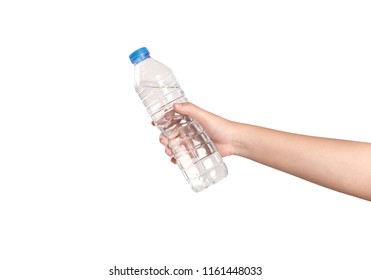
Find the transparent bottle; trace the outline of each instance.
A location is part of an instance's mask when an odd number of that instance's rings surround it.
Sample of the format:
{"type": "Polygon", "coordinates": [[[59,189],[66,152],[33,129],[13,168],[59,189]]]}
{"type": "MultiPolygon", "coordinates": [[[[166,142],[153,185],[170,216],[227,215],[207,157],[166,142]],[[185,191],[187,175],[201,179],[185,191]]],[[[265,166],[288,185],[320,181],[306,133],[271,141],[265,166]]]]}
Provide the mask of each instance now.
{"type": "Polygon", "coordinates": [[[144,47],[132,53],[129,57],[135,67],[134,71],[135,89],[155,124],[166,137],[176,160],[177,164],[194,191],[198,192],[219,181],[226,177],[228,172],[227,168],[215,146],[201,126],[198,123],[187,116],[181,115],[173,111],[173,103],[179,103],[188,101],[177,81],[170,68],[150,57],[149,51],[144,47]]]}

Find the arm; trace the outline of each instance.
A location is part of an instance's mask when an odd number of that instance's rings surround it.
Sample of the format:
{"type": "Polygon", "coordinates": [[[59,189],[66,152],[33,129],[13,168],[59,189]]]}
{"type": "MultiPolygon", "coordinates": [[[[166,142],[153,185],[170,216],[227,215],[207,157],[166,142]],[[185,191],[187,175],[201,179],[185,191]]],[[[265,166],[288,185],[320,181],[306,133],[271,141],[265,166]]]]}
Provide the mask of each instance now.
{"type": "MultiPolygon", "coordinates": [[[[256,126],[229,121],[202,109],[190,103],[184,103],[174,105],[174,110],[181,114],[187,115],[199,122],[214,142],[222,156],[233,155],[238,155],[271,167],[328,188],[365,199],[371,200],[371,143],[367,143],[308,136],[284,132],[256,126]]],[[[166,153],[172,157],[171,150],[166,146],[166,153]]],[[[162,143],[167,146],[166,139],[161,135],[162,143]]]]}
{"type": "Polygon", "coordinates": [[[301,178],[325,187],[365,199],[371,200],[371,144],[359,142],[316,137],[295,134],[248,125],[241,124],[237,124],[238,135],[238,139],[235,144],[235,154],[248,158],[255,161],[301,178]]]}

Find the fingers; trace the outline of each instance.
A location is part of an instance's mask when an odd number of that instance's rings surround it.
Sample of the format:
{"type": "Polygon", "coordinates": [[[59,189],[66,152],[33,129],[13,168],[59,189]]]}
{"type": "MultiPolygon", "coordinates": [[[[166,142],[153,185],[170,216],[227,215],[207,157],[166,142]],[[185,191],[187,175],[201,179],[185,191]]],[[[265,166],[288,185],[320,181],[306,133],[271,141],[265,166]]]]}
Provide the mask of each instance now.
{"type": "MultiPolygon", "coordinates": [[[[165,153],[170,157],[171,157],[170,161],[174,164],[176,164],[176,160],[173,156],[173,152],[172,151],[169,147],[168,144],[169,144],[167,139],[165,135],[164,134],[160,134],[159,139],[160,143],[165,146],[165,153]]],[[[151,121],[151,125],[154,126],[156,126],[154,122],[155,121],[151,121]]],[[[178,135],[173,136],[175,137],[178,135]]]]}
{"type": "Polygon", "coordinates": [[[160,143],[165,146],[168,146],[168,141],[165,135],[161,133],[159,139],[160,143]]]}
{"type": "Polygon", "coordinates": [[[165,153],[170,157],[172,157],[173,156],[173,152],[172,151],[169,147],[165,147],[165,153]]]}
{"type": "MultiPolygon", "coordinates": [[[[168,145],[168,141],[166,137],[164,136],[166,135],[160,134],[159,140],[161,144],[165,146],[165,152],[169,157],[173,157],[173,153],[169,146],[168,145]]],[[[173,160],[171,160],[174,164],[175,162],[175,158],[173,162],[173,160]]]]}

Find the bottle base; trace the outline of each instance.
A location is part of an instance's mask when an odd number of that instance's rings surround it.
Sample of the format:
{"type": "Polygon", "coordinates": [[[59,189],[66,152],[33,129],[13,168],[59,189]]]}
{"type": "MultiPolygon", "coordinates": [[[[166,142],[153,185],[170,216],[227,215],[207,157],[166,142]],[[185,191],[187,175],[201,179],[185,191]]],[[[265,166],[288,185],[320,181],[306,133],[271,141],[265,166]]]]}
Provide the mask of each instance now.
{"type": "Polygon", "coordinates": [[[198,177],[193,179],[189,179],[189,182],[194,192],[199,192],[220,181],[225,178],[228,174],[228,171],[226,166],[223,161],[223,163],[208,171],[198,177]]]}

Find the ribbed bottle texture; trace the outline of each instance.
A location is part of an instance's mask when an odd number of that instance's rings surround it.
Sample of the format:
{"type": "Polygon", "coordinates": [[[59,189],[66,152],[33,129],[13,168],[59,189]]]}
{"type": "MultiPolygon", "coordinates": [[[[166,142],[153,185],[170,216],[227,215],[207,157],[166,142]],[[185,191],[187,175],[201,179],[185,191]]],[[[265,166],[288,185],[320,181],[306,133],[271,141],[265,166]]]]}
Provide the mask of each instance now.
{"type": "Polygon", "coordinates": [[[178,114],[173,111],[173,103],[179,103],[188,101],[171,70],[166,66],[150,57],[147,49],[143,48],[133,53],[130,57],[135,66],[135,88],[139,96],[155,124],[167,138],[169,146],[172,150],[177,163],[193,190],[197,192],[225,178],[228,172],[221,156],[216,149],[213,143],[200,125],[194,120],[187,116],[178,114]],[[142,59],[134,57],[134,54],[143,49],[148,57],[142,59]]]}

